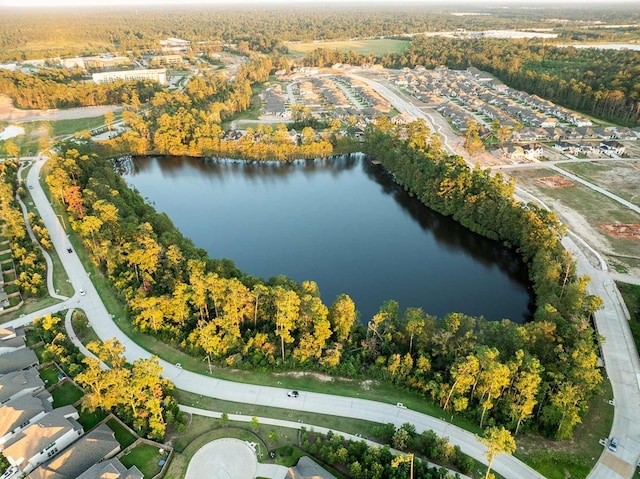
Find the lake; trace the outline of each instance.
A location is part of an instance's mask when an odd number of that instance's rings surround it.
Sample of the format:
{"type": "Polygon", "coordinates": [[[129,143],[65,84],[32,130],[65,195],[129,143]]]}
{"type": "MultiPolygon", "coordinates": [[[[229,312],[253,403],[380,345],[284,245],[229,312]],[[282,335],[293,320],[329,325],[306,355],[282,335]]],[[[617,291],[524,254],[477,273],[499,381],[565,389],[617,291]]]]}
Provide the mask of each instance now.
{"type": "Polygon", "coordinates": [[[525,266],[517,255],[497,243],[470,232],[451,220],[430,210],[399,188],[381,166],[372,164],[363,154],[321,160],[267,163],[185,158],[136,158],[124,164],[124,179],[161,212],[166,212],[180,231],[215,258],[230,258],[245,273],[265,278],[283,274],[297,281],[313,280],[318,283],[325,304],[330,305],[338,294],[347,292],[354,300],[364,322],[370,319],[385,300],[394,299],[404,308],[414,306],[438,316],[454,311],[495,320],[507,318],[520,323],[531,317],[532,300],[525,266]]]}

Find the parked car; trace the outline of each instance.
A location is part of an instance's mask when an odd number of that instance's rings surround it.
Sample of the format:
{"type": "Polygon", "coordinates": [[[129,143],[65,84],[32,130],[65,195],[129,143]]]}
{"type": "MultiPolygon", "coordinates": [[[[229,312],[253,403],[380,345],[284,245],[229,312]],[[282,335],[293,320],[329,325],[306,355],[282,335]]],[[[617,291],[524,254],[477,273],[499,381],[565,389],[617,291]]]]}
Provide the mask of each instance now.
{"type": "Polygon", "coordinates": [[[16,466],[10,466],[0,477],[0,479],[7,479],[11,477],[18,472],[18,467],[16,466]]]}
{"type": "Polygon", "coordinates": [[[617,450],[618,442],[618,438],[616,437],[614,437],[610,439],[608,447],[609,450],[614,452],[617,450]]]}
{"type": "Polygon", "coordinates": [[[79,292],[80,295],[83,296],[87,293],[82,289],[80,289],[79,292]]]}
{"type": "Polygon", "coordinates": [[[72,249],[69,247],[68,246],[67,251],[68,253],[72,253],[72,249]]]}
{"type": "Polygon", "coordinates": [[[299,392],[296,390],[292,390],[287,393],[287,396],[290,397],[297,398],[299,396],[299,392]]]}

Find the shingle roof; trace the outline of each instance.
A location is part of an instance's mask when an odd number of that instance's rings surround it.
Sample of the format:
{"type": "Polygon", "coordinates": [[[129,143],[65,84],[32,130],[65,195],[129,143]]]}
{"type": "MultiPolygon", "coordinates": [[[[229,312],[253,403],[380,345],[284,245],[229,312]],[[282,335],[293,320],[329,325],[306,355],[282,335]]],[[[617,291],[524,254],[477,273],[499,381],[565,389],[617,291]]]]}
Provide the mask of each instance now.
{"type": "Polygon", "coordinates": [[[28,460],[71,430],[81,430],[82,426],[70,416],[75,415],[77,418],[77,410],[72,406],[66,406],[52,410],[36,423],[31,425],[11,438],[8,444],[4,449],[3,453],[7,459],[12,458],[16,460],[20,458],[24,458],[28,460]]]}
{"type": "Polygon", "coordinates": [[[127,470],[125,466],[117,459],[110,459],[110,460],[99,463],[95,465],[76,478],[79,479],[143,479],[143,474],[134,466],[127,470]]]}
{"type": "Polygon", "coordinates": [[[29,475],[29,479],[74,479],[100,461],[116,454],[120,449],[120,445],[115,439],[115,434],[105,423],[94,429],[49,461],[41,465],[29,475]]]}
{"type": "Polygon", "coordinates": [[[21,348],[19,349],[15,349],[0,355],[0,374],[5,374],[33,366],[33,365],[38,363],[38,359],[34,351],[28,348],[21,348]]]}
{"type": "Polygon", "coordinates": [[[39,376],[37,371],[33,369],[29,370],[8,373],[0,378],[0,403],[4,403],[9,398],[20,395],[25,391],[32,390],[44,387],[44,383],[39,376]]]}
{"type": "Polygon", "coordinates": [[[17,398],[6,403],[0,407],[0,436],[4,436],[19,426],[30,420],[39,414],[52,411],[50,403],[45,399],[28,395],[26,396],[17,398]]]}

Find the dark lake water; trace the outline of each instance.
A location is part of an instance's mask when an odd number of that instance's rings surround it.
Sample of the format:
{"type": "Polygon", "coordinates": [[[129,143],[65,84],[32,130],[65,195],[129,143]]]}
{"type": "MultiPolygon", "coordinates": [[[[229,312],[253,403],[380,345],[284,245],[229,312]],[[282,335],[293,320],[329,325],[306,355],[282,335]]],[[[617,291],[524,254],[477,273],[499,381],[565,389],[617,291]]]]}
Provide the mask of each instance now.
{"type": "Polygon", "coordinates": [[[353,298],[364,322],[371,318],[385,300],[395,299],[403,309],[410,306],[422,307],[428,313],[440,316],[452,311],[499,320],[505,318],[522,323],[530,314],[531,301],[526,269],[518,256],[500,245],[470,232],[451,220],[430,210],[406,194],[381,167],[372,164],[362,154],[334,159],[280,163],[251,163],[232,160],[206,160],[186,158],[136,158],[126,167],[125,180],[160,211],[166,212],[180,231],[215,258],[230,258],[245,273],[265,278],[283,274],[297,281],[313,280],[318,283],[325,304],[330,305],[337,295],[344,292],[353,298]]]}

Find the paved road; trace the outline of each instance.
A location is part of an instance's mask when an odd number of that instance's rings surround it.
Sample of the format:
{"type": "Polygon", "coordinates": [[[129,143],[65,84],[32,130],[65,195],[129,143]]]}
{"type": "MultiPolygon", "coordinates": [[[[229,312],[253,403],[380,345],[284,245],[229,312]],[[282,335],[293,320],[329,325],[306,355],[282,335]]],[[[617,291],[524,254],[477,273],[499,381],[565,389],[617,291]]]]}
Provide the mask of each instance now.
{"type": "MultiPolygon", "coordinates": [[[[305,411],[344,417],[350,417],[383,423],[393,422],[397,427],[406,422],[414,424],[418,431],[432,429],[440,436],[449,438],[451,444],[460,446],[463,451],[481,462],[486,463],[483,453],[486,448],[478,442],[475,435],[445,421],[393,405],[363,399],[342,397],[301,391],[300,398],[288,398],[285,389],[230,382],[200,375],[180,368],[161,360],[164,373],[178,388],[195,393],[224,400],[305,411]]],[[[133,342],[118,329],[102,302],[75,252],[67,253],[68,240],[51,206],[48,202],[37,180],[44,161],[36,160],[26,181],[33,186],[32,197],[48,230],[55,248],[64,259],[63,264],[68,276],[76,291],[84,289],[87,295],[81,296],[77,294],[68,301],[55,306],[51,310],[59,311],[66,308],[77,307],[84,310],[95,332],[100,339],[107,340],[116,337],[125,346],[125,354],[129,361],[151,356],[151,354],[133,342]]],[[[493,469],[508,479],[543,479],[540,474],[512,456],[500,455],[494,460],[493,469]]],[[[29,323],[36,317],[43,315],[45,311],[24,316],[7,324],[15,326],[29,323]]]]}
{"type": "MultiPolygon", "coordinates": [[[[612,434],[620,438],[620,445],[615,455],[605,450],[589,479],[630,478],[640,455],[640,428],[633,427],[640,422],[640,367],[627,322],[619,303],[619,295],[607,271],[595,269],[570,238],[565,238],[564,243],[577,259],[579,272],[592,276],[591,292],[602,297],[606,306],[596,314],[597,329],[606,339],[603,345],[603,357],[613,386],[616,406],[612,434]]],[[[449,437],[451,442],[473,457],[484,462],[483,448],[472,434],[443,421],[399,407],[356,398],[345,398],[323,394],[302,392],[293,402],[282,389],[229,382],[202,376],[161,361],[166,376],[180,388],[195,393],[226,400],[365,419],[378,422],[392,422],[397,425],[407,422],[415,424],[418,430],[432,429],[441,436],[449,437]]],[[[75,253],[67,254],[68,240],[37,181],[44,160],[37,160],[29,173],[28,184],[35,186],[31,192],[35,203],[51,235],[54,246],[63,258],[64,267],[76,291],[84,288],[86,296],[76,295],[69,300],[37,313],[26,315],[13,323],[24,324],[43,314],[76,306],[84,309],[97,335],[104,340],[116,337],[124,344],[129,361],[151,355],[128,339],[114,324],[75,253]]],[[[494,461],[494,469],[507,478],[541,478],[542,476],[511,456],[501,455],[494,461]]]]}
{"type": "MultiPolygon", "coordinates": [[[[563,244],[573,255],[576,260],[579,274],[588,274],[592,280],[589,286],[589,292],[602,298],[604,305],[595,315],[596,329],[605,339],[602,348],[602,353],[608,375],[614,392],[615,412],[610,437],[618,437],[623,447],[619,447],[614,455],[605,448],[598,462],[587,479],[612,479],[631,478],[640,458],[640,376],[640,367],[638,355],[628,322],[629,314],[603,258],[576,234],[572,233],[563,239],[563,244]],[[581,249],[577,247],[576,241],[596,258],[597,268],[592,265],[581,249]]],[[[380,93],[386,96],[396,108],[413,118],[425,118],[433,130],[433,121],[422,111],[381,83],[370,79],[360,77],[380,93]]],[[[552,162],[545,162],[543,166],[552,168],[576,181],[605,195],[634,211],[640,212],[639,207],[558,167],[552,162]]],[[[529,193],[525,194],[548,209],[544,203],[529,193]]],[[[451,152],[458,154],[446,141],[447,137],[443,135],[447,149],[451,152]]],[[[462,156],[471,167],[471,162],[468,154],[464,152],[462,156]]],[[[517,189],[518,193],[522,194],[523,190],[517,189]]],[[[539,167],[540,163],[531,165],[539,167]]],[[[568,160],[578,162],[578,159],[568,160]]]]}

